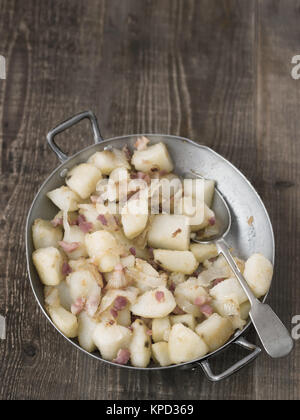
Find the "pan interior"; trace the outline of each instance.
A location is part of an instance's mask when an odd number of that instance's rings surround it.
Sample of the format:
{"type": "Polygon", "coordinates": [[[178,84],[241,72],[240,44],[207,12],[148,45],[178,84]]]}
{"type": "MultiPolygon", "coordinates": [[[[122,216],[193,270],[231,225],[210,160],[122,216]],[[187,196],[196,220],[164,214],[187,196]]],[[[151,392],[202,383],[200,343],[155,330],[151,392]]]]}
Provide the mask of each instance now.
{"type": "MultiPolygon", "coordinates": [[[[273,231],[268,214],[260,198],[250,183],[232,164],[209,148],[196,144],[190,140],[175,136],[143,134],[150,139],[151,143],[164,142],[168,149],[175,165],[175,172],[179,175],[194,171],[206,178],[216,180],[218,189],[225,198],[232,214],[232,224],[230,232],[226,238],[229,245],[234,249],[237,256],[246,259],[255,252],[260,252],[274,264],[275,251],[273,231]],[[248,223],[250,217],[253,217],[253,223],[248,223]]],[[[72,157],[66,162],[55,169],[39,190],[34,200],[27,219],[26,238],[27,262],[32,287],[39,304],[47,318],[51,321],[45,311],[44,305],[43,288],[33,265],[31,256],[34,249],[32,241],[31,228],[34,220],[38,218],[51,219],[57,213],[57,209],[46,196],[47,192],[64,184],[65,169],[70,169],[75,165],[84,162],[95,152],[111,146],[121,148],[126,144],[132,148],[136,140],[140,135],[130,135],[107,140],[103,142],[86,148],[72,157]]],[[[241,331],[237,332],[233,338],[217,351],[218,352],[243,333],[249,324],[241,331]]],[[[67,339],[83,351],[76,341],[67,339]]],[[[98,352],[91,355],[102,361],[98,352]]],[[[189,365],[190,361],[177,366],[189,365]]],[[[145,369],[156,369],[152,365],[145,369]]],[[[204,359],[216,352],[204,357],[204,359]]]]}

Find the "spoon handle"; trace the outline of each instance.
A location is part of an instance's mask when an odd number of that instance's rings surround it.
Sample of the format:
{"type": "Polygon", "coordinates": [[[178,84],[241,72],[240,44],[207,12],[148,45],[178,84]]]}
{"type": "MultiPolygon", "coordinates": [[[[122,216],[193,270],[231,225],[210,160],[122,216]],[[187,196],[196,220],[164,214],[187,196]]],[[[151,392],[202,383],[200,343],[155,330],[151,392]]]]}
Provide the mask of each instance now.
{"type": "Polygon", "coordinates": [[[219,252],[222,253],[239,281],[251,304],[250,317],[261,341],[264,348],[269,355],[274,358],[284,357],[292,351],[294,343],[288,331],[276,314],[270,307],[271,306],[262,303],[256,298],[234,260],[228,246],[224,240],[222,239],[215,242],[219,252]]]}

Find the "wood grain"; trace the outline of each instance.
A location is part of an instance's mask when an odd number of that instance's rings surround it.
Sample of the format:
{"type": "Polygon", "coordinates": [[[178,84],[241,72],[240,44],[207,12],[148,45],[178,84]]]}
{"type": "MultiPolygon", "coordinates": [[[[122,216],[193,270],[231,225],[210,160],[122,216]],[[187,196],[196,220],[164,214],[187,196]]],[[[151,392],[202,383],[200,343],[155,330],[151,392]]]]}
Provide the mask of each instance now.
{"type": "MultiPolygon", "coordinates": [[[[276,275],[269,301],[287,325],[291,326],[292,316],[299,313],[300,287],[298,283],[300,222],[299,176],[300,82],[291,78],[291,57],[299,53],[299,34],[300,0],[266,0],[106,0],[56,0],[50,3],[28,0],[0,0],[0,53],[7,59],[7,80],[0,80],[1,213],[0,272],[0,313],[7,317],[8,329],[7,341],[0,341],[0,399],[300,399],[300,352],[298,343],[290,358],[275,362],[263,355],[253,364],[221,384],[208,383],[199,369],[149,372],[137,372],[111,368],[86,356],[72,347],[48,324],[38,308],[30,288],[25,263],[24,229],[27,212],[39,186],[58,163],[44,141],[47,131],[62,120],[82,110],[91,109],[97,114],[105,138],[137,132],[169,133],[188,137],[213,148],[238,166],[254,184],[262,196],[270,213],[277,240],[277,258],[276,275]]],[[[91,140],[84,123],[59,140],[63,150],[72,153],[88,144],[91,140]]],[[[216,372],[224,369],[244,354],[233,347],[212,363],[216,372]]],[[[252,330],[247,336],[251,342],[258,342],[252,330]]]]}

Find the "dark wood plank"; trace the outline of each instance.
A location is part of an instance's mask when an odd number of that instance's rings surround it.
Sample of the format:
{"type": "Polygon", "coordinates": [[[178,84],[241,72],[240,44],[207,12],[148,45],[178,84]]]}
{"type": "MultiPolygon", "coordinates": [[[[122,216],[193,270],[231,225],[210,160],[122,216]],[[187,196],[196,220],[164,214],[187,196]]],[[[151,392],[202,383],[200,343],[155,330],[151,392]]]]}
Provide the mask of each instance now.
{"type": "MultiPolygon", "coordinates": [[[[297,82],[289,77],[290,56],[297,53],[299,1],[290,0],[288,8],[282,1],[204,0],[75,0],[57,0],[50,3],[16,0],[0,0],[0,53],[7,58],[7,81],[0,80],[1,209],[0,280],[0,313],[7,315],[8,327],[7,341],[0,342],[0,398],[71,399],[212,399],[299,398],[299,348],[285,361],[275,362],[262,355],[255,363],[221,384],[208,383],[199,369],[183,371],[177,369],[165,372],[137,372],[111,368],[84,355],[71,347],[46,321],[35,303],[27,278],[25,262],[24,229],[26,215],[37,188],[58,163],[44,141],[47,131],[63,119],[82,110],[91,109],[97,114],[105,138],[136,132],[149,132],[179,134],[209,145],[236,164],[255,184],[270,210],[278,241],[277,274],[270,301],[288,325],[296,312],[300,294],[296,276],[298,263],[295,251],[299,235],[299,201],[297,178],[299,174],[297,132],[299,127],[297,82]]],[[[64,150],[71,154],[91,141],[83,124],[59,140],[64,150]]],[[[242,354],[234,348],[214,361],[216,371],[224,369],[242,354]]],[[[250,340],[258,341],[252,331],[250,340]]]]}
{"type": "MultiPolygon", "coordinates": [[[[300,26],[299,28],[300,1],[287,2],[266,0],[258,2],[257,13],[257,37],[259,48],[257,52],[257,103],[256,107],[257,121],[257,134],[256,185],[263,197],[270,214],[274,227],[277,249],[277,261],[274,279],[269,301],[287,326],[291,326],[292,317],[299,313],[299,304],[300,288],[298,280],[299,263],[296,251],[299,247],[300,225],[300,205],[299,184],[300,168],[299,164],[300,146],[299,136],[300,124],[298,113],[300,102],[300,83],[291,77],[292,58],[299,50],[300,26]]],[[[300,368],[299,364],[300,350],[298,341],[293,354],[290,358],[275,362],[265,356],[263,364],[263,374],[261,374],[258,363],[255,367],[257,380],[257,398],[290,399],[300,399],[300,368]]]]}

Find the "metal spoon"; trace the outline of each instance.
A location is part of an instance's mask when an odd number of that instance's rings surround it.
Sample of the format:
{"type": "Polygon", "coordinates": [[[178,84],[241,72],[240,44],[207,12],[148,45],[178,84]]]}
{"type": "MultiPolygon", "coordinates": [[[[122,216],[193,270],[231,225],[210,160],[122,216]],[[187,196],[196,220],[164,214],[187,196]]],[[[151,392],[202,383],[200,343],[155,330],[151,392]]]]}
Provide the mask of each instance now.
{"type": "MultiPolygon", "coordinates": [[[[216,217],[220,226],[219,234],[207,240],[202,240],[192,239],[192,241],[201,244],[206,244],[214,242],[217,247],[219,253],[223,254],[247,296],[251,305],[250,317],[264,348],[269,355],[274,358],[284,357],[292,351],[294,343],[288,331],[281,321],[269,305],[263,304],[256,298],[238,267],[225,240],[226,235],[229,233],[232,221],[230,210],[222,194],[215,188],[215,193],[213,207],[216,217]]],[[[192,178],[191,173],[185,178],[192,178]]],[[[201,178],[198,174],[197,177],[201,178]]]]}

